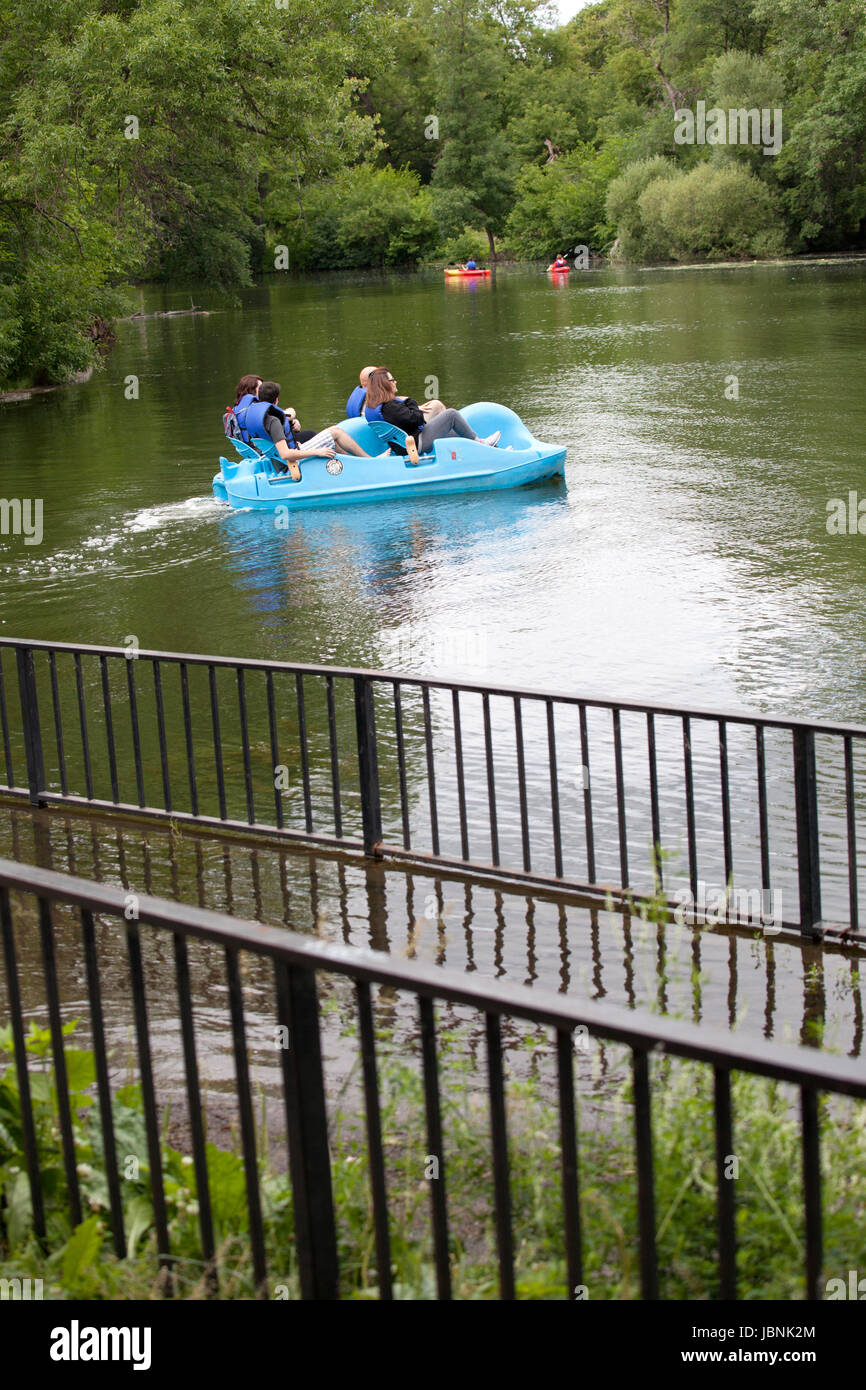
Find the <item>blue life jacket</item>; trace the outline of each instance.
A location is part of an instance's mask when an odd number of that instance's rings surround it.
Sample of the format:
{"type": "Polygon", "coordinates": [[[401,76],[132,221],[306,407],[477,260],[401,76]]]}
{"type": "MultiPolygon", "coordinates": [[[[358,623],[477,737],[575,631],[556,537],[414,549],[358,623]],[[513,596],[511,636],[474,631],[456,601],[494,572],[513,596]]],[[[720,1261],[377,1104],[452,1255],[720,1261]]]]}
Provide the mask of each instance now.
{"type": "Polygon", "coordinates": [[[224,414],[223,420],[225,435],[230,438],[240,437],[246,443],[250,443],[244,429],[246,411],[249,405],[255,401],[256,397],[250,393],[245,393],[234,407],[228,407],[224,414]]]}
{"type": "Polygon", "coordinates": [[[262,438],[271,443],[271,436],[264,422],[269,411],[273,410],[282,421],[287,442],[291,440],[290,447],[295,447],[293,437],[290,432],[285,414],[279,407],[270,402],[256,399],[245,408],[244,417],[241,423],[242,432],[245,442],[250,443],[253,439],[262,438]]]}
{"type": "Polygon", "coordinates": [[[346,418],[360,417],[363,411],[366,394],[365,388],[360,385],[353,390],[348,399],[346,407],[346,418]]]}
{"type": "Polygon", "coordinates": [[[471,259],[466,262],[466,268],[472,270],[477,269],[476,262],[471,259]]]}
{"type": "Polygon", "coordinates": [[[388,423],[383,415],[381,406],[371,407],[367,405],[364,409],[364,417],[368,420],[376,420],[388,423]]]}

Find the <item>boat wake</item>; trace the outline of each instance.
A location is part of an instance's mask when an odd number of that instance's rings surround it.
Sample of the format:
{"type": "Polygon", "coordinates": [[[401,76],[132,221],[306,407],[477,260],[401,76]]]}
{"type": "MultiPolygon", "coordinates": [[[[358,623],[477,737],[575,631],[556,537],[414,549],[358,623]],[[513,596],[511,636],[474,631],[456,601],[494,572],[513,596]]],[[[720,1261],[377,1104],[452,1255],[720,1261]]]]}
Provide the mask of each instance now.
{"type": "Polygon", "coordinates": [[[201,496],[129,512],[96,528],[75,547],[44,554],[44,547],[21,549],[6,564],[0,565],[0,580],[7,582],[45,583],[47,588],[73,577],[78,580],[97,577],[103,581],[107,573],[144,575],[195,561],[208,551],[208,544],[197,545],[192,537],[202,524],[208,524],[224,510],[213,496],[201,496]],[[183,530],[185,538],[184,544],[178,544],[178,533],[183,530]]]}

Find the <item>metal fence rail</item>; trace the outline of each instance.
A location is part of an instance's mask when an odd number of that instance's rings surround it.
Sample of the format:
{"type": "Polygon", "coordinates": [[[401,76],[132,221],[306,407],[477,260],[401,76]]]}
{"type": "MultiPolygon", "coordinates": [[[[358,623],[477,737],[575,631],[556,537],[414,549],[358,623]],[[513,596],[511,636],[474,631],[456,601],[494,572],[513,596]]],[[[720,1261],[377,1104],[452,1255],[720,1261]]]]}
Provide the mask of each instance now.
{"type": "Polygon", "coordinates": [[[823,929],[859,930],[864,875],[861,786],[866,775],[866,728],[561,694],[364,670],[0,638],[1,793],[26,797],[33,804],[79,805],[259,832],[540,883],[605,893],[650,892],[659,882],[668,897],[699,918],[710,886],[724,918],[759,925],[769,917],[816,936],[823,929]]]}
{"type": "Polygon", "coordinates": [[[491,1165],[501,1298],[515,1297],[502,1021],[513,1018],[552,1028],[556,1046],[562,1228],[569,1292],[584,1281],[573,1030],[582,1024],[591,1036],[623,1044],[631,1051],[641,1291],[646,1300],[659,1297],[652,1125],[652,1052],[662,1052],[713,1068],[719,1298],[737,1297],[736,1199],[726,1160],[735,1152],[731,1073],[739,1070],[793,1084],[800,1093],[805,1293],[818,1299],[822,1260],[821,1170],[818,1121],[820,1092],[866,1098],[866,1077],[852,1060],[730,1036],[665,1018],[640,1017],[613,1006],[578,1002],[520,986],[474,983],[439,969],[318,940],[154,898],[141,897],[130,921],[127,896],[119,889],[0,860],[0,931],[35,1231],[44,1236],[45,1216],[25,1041],[18,942],[25,931],[39,931],[70,1220],[81,1221],[81,1206],[62,1028],[54,916],[59,903],[78,909],[94,1051],[112,1235],[120,1258],[126,1247],[102,999],[106,965],[96,922],[111,919],[125,929],[139,1079],[142,1087],[157,1245],[163,1262],[171,1261],[145,968],[148,954],[168,938],[172,943],[203,1257],[212,1260],[215,1246],[202,1115],[202,1096],[188,942],[197,939],[224,962],[245,1173],[250,1242],[256,1285],[264,1292],[267,1270],[240,953],[268,960],[273,970],[274,1016],[292,1043],[280,1052],[289,1166],[294,1197],[296,1247],[302,1298],[334,1299],[339,1295],[339,1270],[316,976],[343,976],[354,983],[380,1299],[392,1298],[389,1216],[371,987],[380,984],[415,998],[429,1153],[439,1158],[441,1181],[432,1182],[430,1215],[438,1297],[451,1297],[450,1236],[441,1099],[436,1004],[450,1002],[479,1012],[485,1024],[491,1165]],[[38,928],[14,917],[20,893],[37,908],[38,928]]]}

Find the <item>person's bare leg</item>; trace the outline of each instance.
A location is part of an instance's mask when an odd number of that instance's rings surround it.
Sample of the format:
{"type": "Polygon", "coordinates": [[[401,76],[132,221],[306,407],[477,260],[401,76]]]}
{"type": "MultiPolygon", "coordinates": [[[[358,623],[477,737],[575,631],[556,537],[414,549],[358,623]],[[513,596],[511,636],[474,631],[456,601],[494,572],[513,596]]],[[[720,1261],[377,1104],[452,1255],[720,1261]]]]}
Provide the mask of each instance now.
{"type": "Polygon", "coordinates": [[[346,453],[360,457],[371,457],[364,449],[360,447],[354,439],[340,427],[331,427],[330,432],[334,439],[338,452],[346,453]]]}
{"type": "Polygon", "coordinates": [[[446,408],[441,400],[437,399],[423,402],[420,407],[425,416],[428,421],[443,412],[446,408]]]}

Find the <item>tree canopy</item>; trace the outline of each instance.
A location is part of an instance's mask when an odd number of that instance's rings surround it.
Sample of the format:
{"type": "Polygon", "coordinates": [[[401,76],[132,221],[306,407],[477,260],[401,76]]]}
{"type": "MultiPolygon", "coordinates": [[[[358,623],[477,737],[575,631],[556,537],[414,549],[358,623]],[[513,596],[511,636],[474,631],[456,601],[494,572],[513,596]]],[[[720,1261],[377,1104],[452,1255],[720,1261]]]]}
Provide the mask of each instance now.
{"type": "Polygon", "coordinates": [[[399,265],[475,250],[538,259],[585,244],[594,253],[660,260],[862,248],[866,223],[866,6],[852,0],[600,0],[562,27],[540,0],[287,0],[3,0],[0,73],[0,380],[60,381],[93,360],[93,320],[118,312],[121,287],[132,280],[203,281],[230,294],[265,270],[399,265]],[[769,153],[760,143],[679,142],[677,112],[706,110],[781,112],[780,141],[769,153]]]}

